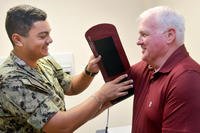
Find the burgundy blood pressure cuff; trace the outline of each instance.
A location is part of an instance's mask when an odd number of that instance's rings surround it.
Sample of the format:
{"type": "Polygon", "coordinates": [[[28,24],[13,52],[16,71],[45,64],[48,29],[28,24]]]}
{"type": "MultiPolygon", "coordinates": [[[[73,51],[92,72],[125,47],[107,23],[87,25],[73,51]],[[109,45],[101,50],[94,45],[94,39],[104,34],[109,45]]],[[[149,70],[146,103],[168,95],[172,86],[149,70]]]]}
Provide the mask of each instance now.
{"type": "MultiPolygon", "coordinates": [[[[114,25],[105,23],[103,24],[99,24],[92,27],[85,33],[86,40],[87,40],[92,51],[95,57],[99,55],[103,56],[101,60],[98,64],[104,80],[106,82],[110,81],[121,75],[126,73],[129,74],[130,66],[129,62],[126,55],[121,43],[119,36],[116,29],[114,25]]],[[[128,94],[124,96],[118,98],[112,101],[111,100],[112,104],[115,104],[129,97],[134,94],[134,89],[132,88],[128,90],[128,94]]],[[[130,79],[130,77],[129,77],[124,80],[130,79]]]]}

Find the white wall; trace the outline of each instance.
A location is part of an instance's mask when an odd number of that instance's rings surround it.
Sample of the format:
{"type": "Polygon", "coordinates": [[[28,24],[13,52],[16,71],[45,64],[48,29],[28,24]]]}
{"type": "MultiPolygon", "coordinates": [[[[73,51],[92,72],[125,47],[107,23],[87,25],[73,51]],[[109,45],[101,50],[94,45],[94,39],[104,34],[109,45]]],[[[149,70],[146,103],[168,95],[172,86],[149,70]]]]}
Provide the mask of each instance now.
{"type": "MultiPolygon", "coordinates": [[[[7,56],[12,48],[12,46],[8,39],[4,26],[5,20],[6,11],[11,7],[20,4],[30,4],[38,7],[44,10],[48,13],[48,19],[52,29],[51,35],[54,41],[50,47],[50,52],[73,52],[75,60],[75,72],[78,73],[82,71],[87,63],[89,58],[92,53],[86,40],[84,36],[85,33],[90,27],[99,23],[111,23],[116,26],[128,57],[132,65],[133,61],[139,60],[140,56],[138,53],[140,49],[135,45],[136,38],[135,19],[137,15],[140,8],[134,1],[130,0],[87,0],[60,0],[56,1],[42,0],[12,0],[6,1],[0,0],[0,56],[7,56]]],[[[132,98],[129,99],[121,103],[110,109],[110,121],[109,126],[120,126],[127,125],[131,123],[132,113],[132,98]]],[[[88,90],[77,96],[67,97],[67,108],[75,106],[88,97],[94,92],[102,86],[104,82],[102,77],[100,73],[95,77],[94,81],[88,89],[88,90]]],[[[106,116],[106,112],[96,118],[90,121],[76,131],[76,133],[94,133],[97,129],[101,129],[105,127],[106,116]]]]}
{"type": "MultiPolygon", "coordinates": [[[[92,53],[84,36],[85,32],[92,26],[97,24],[106,22],[114,24],[117,28],[120,37],[124,48],[131,64],[132,64],[140,60],[141,51],[139,47],[136,46],[137,35],[136,20],[137,16],[145,9],[155,5],[166,4],[176,8],[186,17],[186,45],[191,55],[200,63],[200,58],[197,53],[200,48],[197,42],[200,42],[200,38],[198,38],[200,16],[195,12],[200,12],[198,6],[200,3],[198,0],[190,0],[190,3],[186,0],[176,0],[178,1],[170,0],[100,0],[59,0],[55,1],[43,0],[7,0],[9,1],[0,0],[0,56],[7,56],[12,48],[5,31],[5,19],[6,11],[11,7],[20,4],[30,4],[38,7],[44,10],[48,13],[48,17],[52,30],[51,35],[54,41],[50,47],[50,52],[73,52],[75,60],[75,73],[81,72],[84,68],[89,58],[92,53]]],[[[110,121],[109,126],[111,127],[127,125],[131,124],[132,114],[132,102],[133,98],[131,97],[125,101],[121,102],[110,109],[110,121]]],[[[104,82],[100,73],[95,78],[90,87],[83,93],[77,96],[67,97],[67,109],[78,104],[102,86],[104,82]]],[[[106,111],[96,118],[88,122],[74,133],[94,133],[96,129],[101,129],[105,127],[106,117],[106,111]]]]}

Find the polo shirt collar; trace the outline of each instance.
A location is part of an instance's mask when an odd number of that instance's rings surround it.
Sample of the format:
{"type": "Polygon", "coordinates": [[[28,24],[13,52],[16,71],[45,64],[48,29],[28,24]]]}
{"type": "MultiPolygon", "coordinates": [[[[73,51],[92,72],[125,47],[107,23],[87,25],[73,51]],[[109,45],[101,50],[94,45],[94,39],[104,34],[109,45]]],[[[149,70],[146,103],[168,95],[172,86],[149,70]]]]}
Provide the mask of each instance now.
{"type": "Polygon", "coordinates": [[[186,45],[183,45],[181,46],[176,50],[175,51],[167,60],[158,72],[163,73],[167,73],[171,71],[180,61],[189,56],[189,54],[186,49],[185,46],[186,45]]]}

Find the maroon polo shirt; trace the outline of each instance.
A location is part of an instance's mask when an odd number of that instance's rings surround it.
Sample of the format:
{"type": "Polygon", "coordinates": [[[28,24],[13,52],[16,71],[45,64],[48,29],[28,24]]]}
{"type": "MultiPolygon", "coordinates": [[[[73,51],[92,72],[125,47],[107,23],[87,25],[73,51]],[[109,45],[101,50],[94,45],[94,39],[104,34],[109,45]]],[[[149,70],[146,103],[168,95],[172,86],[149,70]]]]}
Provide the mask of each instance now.
{"type": "Polygon", "coordinates": [[[163,66],[159,71],[155,73],[149,65],[142,61],[131,67],[131,75],[133,76],[135,89],[134,99],[133,112],[132,133],[182,133],[200,133],[200,65],[191,58],[187,52],[184,45],[176,50],[169,58],[163,66]]]}

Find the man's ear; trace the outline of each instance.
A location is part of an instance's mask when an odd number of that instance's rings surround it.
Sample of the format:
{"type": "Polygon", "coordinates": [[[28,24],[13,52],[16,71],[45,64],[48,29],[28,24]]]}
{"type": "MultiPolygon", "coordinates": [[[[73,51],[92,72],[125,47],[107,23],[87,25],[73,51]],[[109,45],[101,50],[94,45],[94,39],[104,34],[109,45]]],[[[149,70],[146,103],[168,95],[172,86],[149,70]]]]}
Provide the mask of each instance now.
{"type": "Polygon", "coordinates": [[[22,36],[16,33],[15,32],[12,36],[12,40],[15,45],[18,46],[23,46],[22,40],[22,36]]]}
{"type": "Polygon", "coordinates": [[[174,28],[170,28],[167,33],[167,42],[170,43],[174,42],[176,38],[176,30],[174,28]]]}

